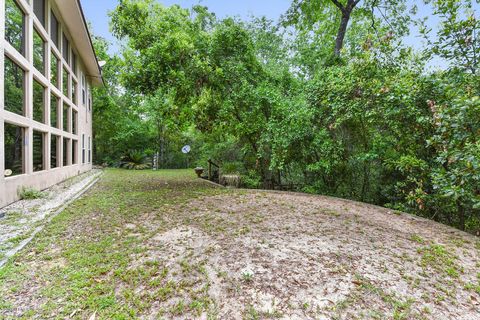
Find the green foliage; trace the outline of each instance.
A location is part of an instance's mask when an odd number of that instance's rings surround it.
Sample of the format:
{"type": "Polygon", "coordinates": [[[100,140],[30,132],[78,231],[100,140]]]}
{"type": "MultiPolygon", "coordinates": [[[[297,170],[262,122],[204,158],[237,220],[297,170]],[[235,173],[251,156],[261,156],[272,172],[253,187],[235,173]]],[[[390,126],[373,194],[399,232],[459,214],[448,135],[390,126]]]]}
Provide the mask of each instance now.
{"type": "Polygon", "coordinates": [[[280,184],[294,184],[305,191],[359,200],[417,214],[475,232],[480,227],[479,82],[477,71],[479,53],[477,20],[469,1],[430,0],[440,26],[435,37],[425,28],[421,31],[428,41],[423,53],[416,53],[404,43],[403,37],[409,33],[416,7],[403,0],[389,1],[367,1],[295,0],[279,25],[259,16],[245,22],[235,18],[218,19],[206,7],[196,6],[189,10],[176,6],[166,7],[153,0],[122,0],[111,14],[113,33],[125,43],[120,56],[108,57],[108,42],[95,37],[96,53],[108,63],[103,70],[108,87],[95,90],[95,160],[101,163],[114,164],[129,150],[149,150],[149,155],[158,154],[161,168],[178,168],[190,164],[205,167],[209,158],[219,163],[225,173],[239,173],[246,187],[265,188],[280,184]],[[451,62],[452,66],[442,71],[427,72],[427,61],[435,58],[451,62]],[[340,54],[336,53],[344,18],[349,18],[340,54]],[[192,152],[187,156],[179,152],[184,144],[192,145],[192,152]],[[353,4],[348,15],[344,9],[347,3],[353,4]]]}
{"type": "Polygon", "coordinates": [[[147,155],[140,151],[134,150],[132,150],[125,154],[122,158],[120,163],[120,167],[127,169],[136,170],[142,170],[146,169],[151,168],[151,162],[147,155]]]}
{"type": "Polygon", "coordinates": [[[20,199],[25,200],[31,200],[44,198],[46,197],[46,193],[36,190],[37,189],[23,187],[20,191],[19,194],[20,199]]]}
{"type": "Polygon", "coordinates": [[[450,62],[453,68],[470,71],[473,75],[477,73],[480,60],[478,53],[480,46],[480,23],[473,8],[474,1],[431,0],[429,0],[433,6],[435,15],[439,17],[442,22],[433,40],[430,36],[432,32],[431,28],[428,28],[425,20],[421,22],[421,31],[428,43],[427,56],[438,56],[450,62]]]}

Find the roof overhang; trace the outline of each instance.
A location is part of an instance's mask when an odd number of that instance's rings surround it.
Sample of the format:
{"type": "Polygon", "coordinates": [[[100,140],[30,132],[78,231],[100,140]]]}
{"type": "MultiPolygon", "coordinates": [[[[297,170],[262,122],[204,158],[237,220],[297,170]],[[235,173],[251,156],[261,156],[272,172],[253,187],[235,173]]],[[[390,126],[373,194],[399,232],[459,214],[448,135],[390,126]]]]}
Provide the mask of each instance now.
{"type": "Polygon", "coordinates": [[[101,72],[94,49],[90,33],[88,29],[87,24],[80,1],[81,0],[56,0],[55,2],[63,21],[67,28],[82,61],[86,69],[86,76],[91,79],[93,85],[100,86],[104,84],[101,72]]]}

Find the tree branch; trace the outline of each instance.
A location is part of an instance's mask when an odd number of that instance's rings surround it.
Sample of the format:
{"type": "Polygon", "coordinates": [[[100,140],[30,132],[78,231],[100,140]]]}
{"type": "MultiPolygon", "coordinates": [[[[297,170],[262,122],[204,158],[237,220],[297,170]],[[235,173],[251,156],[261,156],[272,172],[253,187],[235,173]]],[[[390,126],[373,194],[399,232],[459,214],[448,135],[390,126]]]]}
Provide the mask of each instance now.
{"type": "Polygon", "coordinates": [[[345,7],[337,0],[330,0],[343,12],[341,13],[345,12],[345,7]]]}

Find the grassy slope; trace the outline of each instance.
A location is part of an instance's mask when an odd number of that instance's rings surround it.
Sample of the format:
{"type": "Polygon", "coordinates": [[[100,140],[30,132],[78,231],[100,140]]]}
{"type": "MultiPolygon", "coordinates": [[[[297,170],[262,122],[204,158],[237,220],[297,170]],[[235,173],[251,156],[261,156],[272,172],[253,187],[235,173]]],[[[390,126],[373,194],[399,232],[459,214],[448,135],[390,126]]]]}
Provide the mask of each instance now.
{"type": "MultiPolygon", "coordinates": [[[[152,301],[175,290],[181,290],[177,285],[162,281],[168,271],[158,274],[158,267],[154,264],[133,268],[129,266],[131,256],[140,253],[146,248],[141,244],[154,234],[168,229],[170,225],[175,223],[175,217],[163,211],[172,206],[180,206],[189,199],[203,195],[225,192],[194,180],[192,171],[135,172],[131,171],[108,170],[101,182],[82,199],[76,202],[52,221],[50,225],[18,256],[0,271],[0,316],[15,317],[22,314],[25,319],[34,316],[44,318],[73,316],[84,318],[96,311],[104,318],[130,318],[147,309],[152,301]],[[124,225],[138,221],[143,215],[154,213],[158,222],[152,230],[142,228],[134,233],[124,225]],[[141,286],[152,287],[144,295],[134,294],[133,290],[141,286]],[[122,300],[115,297],[115,290],[121,290],[122,300]]],[[[203,308],[209,301],[196,304],[203,308]]]]}
{"type": "MultiPolygon", "coordinates": [[[[53,220],[35,240],[0,272],[0,318],[70,318],[87,319],[93,314],[102,319],[128,319],[143,316],[163,316],[168,319],[183,315],[190,318],[206,313],[213,319],[218,317],[218,302],[230,303],[237,302],[244,318],[249,319],[280,317],[279,313],[261,313],[250,305],[249,299],[238,303],[237,299],[253,288],[272,284],[270,280],[252,282],[219,272],[216,276],[225,280],[230,300],[215,301],[208,291],[213,287],[208,257],[215,248],[207,243],[195,258],[189,248],[181,252],[186,245],[176,243],[169,247],[152,240],[166,232],[170,234],[181,226],[193,227],[212,238],[223,247],[215,257],[230,259],[230,265],[235,266],[236,261],[251,257],[269,264],[272,251],[281,252],[298,237],[337,239],[343,235],[349,241],[356,235],[360,241],[357,246],[367,243],[367,250],[382,252],[384,234],[367,214],[361,222],[362,217],[351,213],[352,207],[341,201],[342,211],[333,211],[320,206],[312,208],[307,207],[313,198],[299,198],[292,195],[290,200],[271,195],[216,188],[195,178],[192,171],[136,171],[108,170],[101,181],[83,198],[77,201],[53,220]],[[250,246],[240,247],[242,238],[260,240],[254,246],[255,255],[250,246]],[[371,236],[377,236],[380,249],[366,241],[371,236]],[[200,199],[208,195],[219,195],[224,201],[200,199]],[[349,226],[362,226],[355,235],[347,230],[349,226]],[[282,242],[281,234],[292,238],[282,242]],[[235,201],[237,209],[230,209],[235,201]],[[176,260],[171,258],[172,249],[176,260]]],[[[474,298],[480,293],[480,279],[456,286],[463,271],[452,252],[480,251],[480,242],[474,243],[451,243],[447,249],[414,234],[409,239],[402,239],[411,255],[394,257],[401,272],[411,260],[411,265],[426,269],[425,275],[413,274],[409,288],[415,289],[422,280],[428,290],[439,284],[446,287],[435,288],[437,296],[426,295],[416,302],[418,306],[432,299],[438,304],[456,305],[457,290],[474,298]],[[440,282],[432,279],[437,274],[440,282]]],[[[327,309],[328,314],[341,315],[347,307],[354,311],[355,318],[369,308],[373,309],[368,317],[389,315],[387,319],[431,318],[427,309],[413,313],[410,309],[415,300],[397,298],[364,278],[355,278],[352,283],[357,286],[347,298],[327,309]],[[371,298],[377,298],[377,306],[372,305],[371,298]]],[[[286,291],[292,291],[290,280],[310,278],[307,269],[298,268],[314,253],[305,256],[298,250],[289,254],[290,258],[297,257],[297,263],[287,267],[279,265],[277,272],[291,272],[276,277],[278,283],[284,283],[286,291]]],[[[315,312],[306,301],[301,307],[314,319],[315,312]]],[[[331,256],[341,259],[349,258],[339,247],[337,252],[331,256]]],[[[318,282],[322,280],[321,272],[329,266],[318,265],[318,282]]],[[[351,262],[345,261],[334,268],[349,267],[351,262]]],[[[436,230],[436,225],[424,225],[420,221],[420,225],[436,230]]],[[[329,278],[342,273],[336,269],[329,278]]],[[[408,282],[410,275],[405,272],[404,280],[408,282]]],[[[392,243],[385,243],[387,253],[392,243]]],[[[311,247],[318,251],[322,247],[311,247]]]]}

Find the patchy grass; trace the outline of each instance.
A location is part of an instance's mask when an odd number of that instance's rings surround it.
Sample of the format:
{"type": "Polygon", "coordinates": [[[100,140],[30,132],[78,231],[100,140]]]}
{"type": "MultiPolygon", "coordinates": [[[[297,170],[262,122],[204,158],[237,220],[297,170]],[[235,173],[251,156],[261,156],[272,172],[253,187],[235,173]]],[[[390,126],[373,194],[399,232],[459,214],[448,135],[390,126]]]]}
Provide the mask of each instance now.
{"type": "Polygon", "coordinates": [[[19,193],[20,199],[25,200],[29,200],[40,199],[46,197],[46,193],[40,191],[32,188],[27,188],[23,187],[19,193]]]}
{"type": "Polygon", "coordinates": [[[447,248],[441,245],[437,244],[434,244],[417,249],[421,256],[421,266],[425,269],[429,268],[448,276],[452,278],[458,278],[459,274],[463,272],[462,268],[457,264],[457,257],[450,252],[447,248]]]}
{"type": "MultiPolygon", "coordinates": [[[[188,298],[184,306],[180,303],[165,312],[179,314],[191,310],[202,311],[208,308],[208,303],[195,302],[198,294],[189,291],[189,283],[168,279],[168,267],[163,263],[149,261],[137,266],[132,266],[132,257],[146,251],[142,241],[151,237],[151,231],[142,228],[134,235],[124,227],[127,222],[140,220],[143,215],[149,214],[165,223],[158,228],[166,231],[172,223],[165,209],[170,206],[180,205],[198,196],[221,193],[221,189],[215,189],[193,179],[190,171],[153,171],[136,172],[117,170],[108,170],[104,178],[83,198],[77,201],[55,218],[21,255],[16,256],[0,273],[0,290],[2,296],[0,316],[23,316],[33,314],[40,318],[67,318],[73,313],[78,318],[88,318],[93,312],[97,312],[97,316],[105,319],[118,318],[129,318],[148,313],[152,304],[157,298],[165,299],[185,291],[188,298]],[[22,306],[22,313],[18,314],[17,306],[22,306]],[[18,288],[12,293],[11,287],[18,288]],[[138,288],[144,288],[140,294],[138,288]]],[[[14,240],[21,241],[23,237],[14,240]]]]}
{"type": "Polygon", "coordinates": [[[19,254],[0,270],[0,318],[13,319],[88,319],[93,315],[98,319],[132,319],[143,318],[166,319],[265,319],[286,318],[371,319],[440,319],[475,311],[473,302],[457,303],[459,298],[480,294],[480,281],[476,273],[462,266],[473,266],[479,255],[475,242],[461,237],[449,238],[448,228],[422,222],[417,225],[403,215],[393,215],[379,208],[337,199],[290,194],[221,189],[197,179],[192,170],[133,171],[113,169],[106,171],[100,182],[82,198],[76,201],[60,214],[19,254]],[[446,247],[436,243],[450,243],[446,247]]]}

